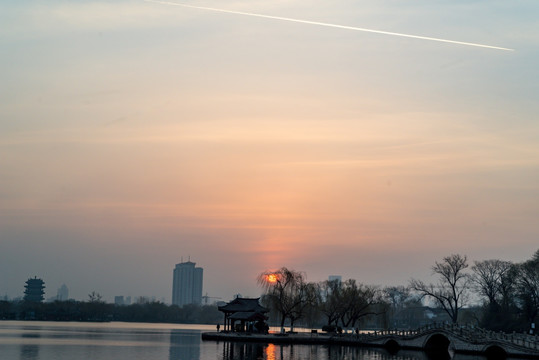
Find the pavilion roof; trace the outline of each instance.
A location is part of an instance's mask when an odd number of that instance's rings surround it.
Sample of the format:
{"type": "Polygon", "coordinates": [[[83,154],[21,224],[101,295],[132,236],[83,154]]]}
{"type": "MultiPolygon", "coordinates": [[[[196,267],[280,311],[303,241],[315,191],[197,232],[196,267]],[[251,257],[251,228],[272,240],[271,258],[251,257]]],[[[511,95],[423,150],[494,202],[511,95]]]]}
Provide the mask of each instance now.
{"type": "Polygon", "coordinates": [[[217,310],[228,313],[251,312],[255,312],[263,314],[269,312],[269,310],[259,304],[259,298],[237,298],[223,306],[219,306],[217,310]]]}
{"type": "Polygon", "coordinates": [[[256,312],[252,311],[250,312],[236,312],[230,316],[230,319],[235,320],[255,321],[260,320],[267,320],[266,316],[259,312],[256,312]]]}

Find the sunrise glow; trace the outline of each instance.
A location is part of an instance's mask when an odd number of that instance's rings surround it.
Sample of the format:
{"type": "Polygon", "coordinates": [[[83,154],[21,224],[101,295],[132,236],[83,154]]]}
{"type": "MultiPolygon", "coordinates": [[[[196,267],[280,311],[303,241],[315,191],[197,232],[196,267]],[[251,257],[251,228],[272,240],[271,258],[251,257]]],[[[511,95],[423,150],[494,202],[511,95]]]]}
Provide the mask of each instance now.
{"type": "Polygon", "coordinates": [[[426,7],[419,1],[194,1],[50,1],[4,1],[0,6],[1,46],[0,67],[0,272],[1,296],[22,297],[22,281],[31,275],[45,278],[48,298],[65,282],[73,299],[85,299],[96,289],[110,302],[117,295],[149,295],[171,302],[171,267],[190,258],[204,269],[204,292],[225,302],[239,294],[254,298],[284,281],[275,271],[283,266],[307,273],[311,282],[324,281],[331,273],[370,284],[405,285],[411,276],[428,277],[434,260],[452,253],[466,253],[470,259],[498,258],[523,262],[537,249],[539,199],[539,154],[537,38],[539,2],[513,2],[509,18],[505,2],[466,2],[465,17],[461,2],[442,0],[426,7]]]}

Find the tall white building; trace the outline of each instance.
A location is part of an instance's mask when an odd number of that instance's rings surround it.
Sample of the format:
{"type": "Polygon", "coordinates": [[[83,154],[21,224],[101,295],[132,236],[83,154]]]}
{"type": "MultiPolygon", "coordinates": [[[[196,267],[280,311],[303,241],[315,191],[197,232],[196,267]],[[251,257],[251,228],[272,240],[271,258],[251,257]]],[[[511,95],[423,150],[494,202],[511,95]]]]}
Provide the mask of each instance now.
{"type": "Polygon", "coordinates": [[[66,285],[64,283],[57,291],[57,295],[56,300],[63,301],[67,301],[69,297],[69,291],[66,285]]]}
{"type": "Polygon", "coordinates": [[[190,261],[177,264],[176,265],[173,272],[173,281],[172,304],[180,306],[188,304],[201,304],[202,300],[203,268],[199,267],[195,267],[196,263],[190,261]]]}

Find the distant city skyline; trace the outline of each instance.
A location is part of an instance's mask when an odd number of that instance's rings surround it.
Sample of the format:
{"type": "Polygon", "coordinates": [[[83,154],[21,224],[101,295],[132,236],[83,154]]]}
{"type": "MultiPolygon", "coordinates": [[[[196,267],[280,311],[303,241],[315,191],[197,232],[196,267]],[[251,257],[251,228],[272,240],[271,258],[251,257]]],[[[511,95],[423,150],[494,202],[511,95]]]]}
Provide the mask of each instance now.
{"type": "MultiPolygon", "coordinates": [[[[203,297],[203,268],[196,267],[196,263],[190,261],[190,256],[188,261],[176,264],[173,270],[172,283],[172,296],[170,301],[165,298],[162,294],[156,295],[151,294],[131,296],[117,295],[113,295],[113,293],[103,293],[97,292],[105,302],[112,303],[119,305],[130,305],[134,302],[159,301],[168,304],[173,304],[181,306],[188,304],[209,304],[217,301],[209,301],[209,299],[219,299],[220,302],[227,302],[222,299],[232,300],[237,297],[258,297],[262,295],[261,291],[258,287],[252,286],[257,290],[245,296],[239,292],[236,292],[231,289],[227,294],[212,292],[211,294],[216,296],[208,296],[208,291],[203,297]],[[182,283],[181,279],[185,280],[183,286],[182,283]],[[217,296],[219,295],[225,295],[225,297],[217,296]]],[[[34,278],[28,278],[21,294],[10,295],[6,292],[1,297],[6,300],[22,300],[24,299],[29,287],[35,290],[30,290],[31,298],[37,299],[38,287],[42,292],[43,299],[46,303],[58,300],[63,301],[69,299],[87,301],[91,291],[89,291],[79,298],[69,297],[69,290],[65,283],[58,288],[55,296],[51,296],[47,293],[44,279],[34,276],[34,278]],[[39,282],[39,286],[35,285],[39,282]]],[[[343,282],[343,276],[341,275],[322,275],[321,279],[311,279],[306,272],[307,280],[316,282],[325,280],[343,282]]],[[[408,281],[400,283],[391,282],[389,283],[365,283],[370,285],[387,286],[401,285],[408,286],[408,281]]],[[[464,256],[468,257],[468,262],[470,267],[476,259],[471,258],[462,252],[464,256]]],[[[516,263],[528,260],[534,254],[530,254],[529,257],[519,261],[510,261],[516,263]]],[[[361,282],[361,278],[347,277],[344,280],[353,279],[361,282]]],[[[423,276],[424,279],[429,279],[429,276],[423,276]]],[[[441,259],[433,259],[433,263],[441,259]]],[[[502,261],[507,259],[499,257],[502,261]]]]}

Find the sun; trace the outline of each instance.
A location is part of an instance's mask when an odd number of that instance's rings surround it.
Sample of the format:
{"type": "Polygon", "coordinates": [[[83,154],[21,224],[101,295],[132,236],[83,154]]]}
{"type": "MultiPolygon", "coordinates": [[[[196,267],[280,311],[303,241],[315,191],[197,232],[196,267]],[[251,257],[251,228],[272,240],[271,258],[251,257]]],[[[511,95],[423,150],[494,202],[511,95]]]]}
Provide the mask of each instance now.
{"type": "Polygon", "coordinates": [[[270,283],[276,283],[278,279],[277,275],[275,274],[268,274],[267,277],[267,281],[270,283]]]}

